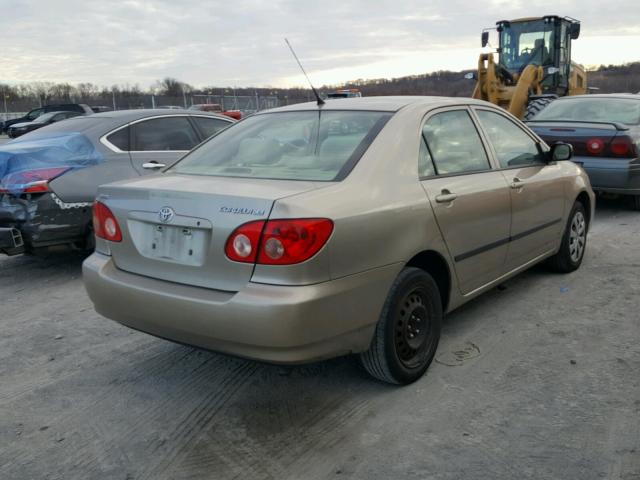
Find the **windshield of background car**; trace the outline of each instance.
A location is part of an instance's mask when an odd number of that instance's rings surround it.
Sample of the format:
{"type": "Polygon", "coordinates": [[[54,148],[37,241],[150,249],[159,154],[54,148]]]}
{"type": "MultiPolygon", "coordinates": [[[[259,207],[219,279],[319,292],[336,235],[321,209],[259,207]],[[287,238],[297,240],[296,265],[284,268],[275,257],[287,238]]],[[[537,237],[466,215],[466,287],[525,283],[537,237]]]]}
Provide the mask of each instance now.
{"type": "Polygon", "coordinates": [[[228,128],[186,156],[168,171],[175,173],[204,175],[292,180],[329,181],[336,180],[347,174],[367,148],[392,114],[388,112],[354,111],[298,111],[255,115],[228,128]]]}
{"type": "Polygon", "coordinates": [[[27,119],[32,120],[36,119],[38,117],[43,114],[44,110],[45,109],[37,109],[30,111],[26,116],[27,119]]]}
{"type": "Polygon", "coordinates": [[[500,48],[501,46],[500,61],[507,69],[514,71],[519,71],[528,64],[533,64],[541,66],[554,63],[551,53],[554,44],[553,25],[545,24],[542,20],[514,23],[509,26],[505,26],[501,36],[500,48]]]}
{"type": "Polygon", "coordinates": [[[61,112],[50,112],[41,115],[37,118],[38,122],[39,123],[43,123],[49,120],[59,113],[61,112]]]}
{"type": "Polygon", "coordinates": [[[640,124],[640,100],[632,99],[610,98],[576,98],[572,99],[557,101],[553,102],[532,119],[550,121],[556,120],[571,121],[613,122],[631,125],[636,125],[640,124]]]}

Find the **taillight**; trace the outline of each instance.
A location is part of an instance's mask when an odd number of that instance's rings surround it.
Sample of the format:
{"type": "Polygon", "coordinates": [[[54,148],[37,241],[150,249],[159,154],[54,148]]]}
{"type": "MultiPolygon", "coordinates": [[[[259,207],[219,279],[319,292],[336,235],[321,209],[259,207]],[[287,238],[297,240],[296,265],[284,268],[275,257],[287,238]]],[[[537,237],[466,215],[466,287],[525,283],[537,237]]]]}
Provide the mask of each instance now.
{"type": "Polygon", "coordinates": [[[289,265],[303,262],[314,256],[326,243],[333,230],[333,223],[330,219],[316,218],[310,219],[285,219],[251,222],[238,227],[231,235],[227,241],[225,249],[228,258],[235,261],[271,265],[289,265]]]}
{"type": "Polygon", "coordinates": [[[120,242],[122,239],[120,228],[115,217],[108,207],[99,201],[95,201],[93,205],[93,225],[95,236],[112,242],[120,242]]]}
{"type": "Polygon", "coordinates": [[[49,191],[49,187],[48,182],[56,178],[69,169],[69,167],[57,167],[53,168],[45,168],[26,170],[11,173],[2,178],[2,185],[0,185],[0,193],[11,193],[15,194],[30,193],[43,193],[49,191]]]}
{"type": "Polygon", "coordinates": [[[604,149],[604,142],[602,139],[598,138],[592,138],[586,141],[586,148],[589,153],[592,154],[601,154],[604,149]]]}
{"type": "Polygon", "coordinates": [[[333,221],[326,219],[296,219],[292,220],[269,220],[265,226],[256,263],[282,265],[300,263],[310,258],[318,252],[327,241],[333,230],[333,221]]]}
{"type": "Polygon", "coordinates": [[[242,225],[235,230],[228,239],[225,246],[225,252],[228,258],[238,262],[255,263],[257,255],[260,238],[265,222],[264,220],[260,220],[247,223],[242,225]]]}
{"type": "Polygon", "coordinates": [[[613,139],[610,145],[610,149],[612,154],[619,156],[629,156],[630,158],[634,156],[634,145],[631,140],[628,136],[620,136],[613,139]]]}

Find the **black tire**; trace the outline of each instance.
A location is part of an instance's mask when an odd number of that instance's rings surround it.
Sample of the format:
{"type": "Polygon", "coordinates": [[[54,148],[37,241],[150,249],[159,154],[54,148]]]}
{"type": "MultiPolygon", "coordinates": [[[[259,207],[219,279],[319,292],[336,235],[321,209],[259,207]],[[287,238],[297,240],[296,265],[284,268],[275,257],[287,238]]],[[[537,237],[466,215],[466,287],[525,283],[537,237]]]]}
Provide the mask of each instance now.
{"type": "Polygon", "coordinates": [[[635,210],[639,210],[640,212],[640,195],[634,195],[632,198],[632,205],[635,210]]]}
{"type": "Polygon", "coordinates": [[[548,263],[552,270],[561,273],[569,273],[578,269],[582,262],[586,248],[587,242],[588,222],[586,213],[583,204],[577,201],[574,204],[569,216],[559,251],[549,259],[548,263]]]}
{"type": "Polygon", "coordinates": [[[548,105],[556,99],[553,97],[543,97],[530,101],[527,106],[524,116],[524,120],[530,120],[538,113],[548,106],[548,105]]]}
{"type": "Polygon", "coordinates": [[[387,383],[398,384],[409,384],[421,378],[433,360],[440,337],[443,313],[440,293],[437,285],[429,274],[419,268],[407,267],[399,274],[388,294],[369,349],[360,355],[360,361],[367,372],[375,378],[387,383]]]}

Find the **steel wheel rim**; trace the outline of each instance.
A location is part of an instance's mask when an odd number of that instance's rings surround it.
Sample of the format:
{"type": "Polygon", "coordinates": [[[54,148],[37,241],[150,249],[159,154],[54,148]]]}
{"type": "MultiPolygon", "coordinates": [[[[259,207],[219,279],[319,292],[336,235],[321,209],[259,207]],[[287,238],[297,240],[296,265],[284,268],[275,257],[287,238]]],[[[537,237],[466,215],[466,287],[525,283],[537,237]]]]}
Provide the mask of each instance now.
{"type": "Polygon", "coordinates": [[[399,304],[394,325],[394,346],[399,360],[406,368],[415,368],[421,366],[432,342],[432,324],[429,312],[426,305],[424,291],[420,288],[415,288],[405,295],[399,304]]]}
{"type": "Polygon", "coordinates": [[[576,264],[582,257],[585,249],[586,241],[586,221],[582,212],[578,211],[573,217],[570,227],[569,248],[570,259],[576,264]]]}

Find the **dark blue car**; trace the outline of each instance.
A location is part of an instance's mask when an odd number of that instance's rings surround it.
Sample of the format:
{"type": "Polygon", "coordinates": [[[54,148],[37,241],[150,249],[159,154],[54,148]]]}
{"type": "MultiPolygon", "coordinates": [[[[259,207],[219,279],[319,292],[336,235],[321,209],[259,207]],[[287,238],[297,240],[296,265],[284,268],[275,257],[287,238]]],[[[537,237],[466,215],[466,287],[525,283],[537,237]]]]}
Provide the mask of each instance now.
{"type": "Polygon", "coordinates": [[[604,94],[572,96],[557,99],[526,123],[549,144],[561,141],[572,143],[574,150],[573,161],[581,165],[588,174],[594,191],[613,193],[631,196],[636,209],[640,210],[640,94],[604,94]]]}

